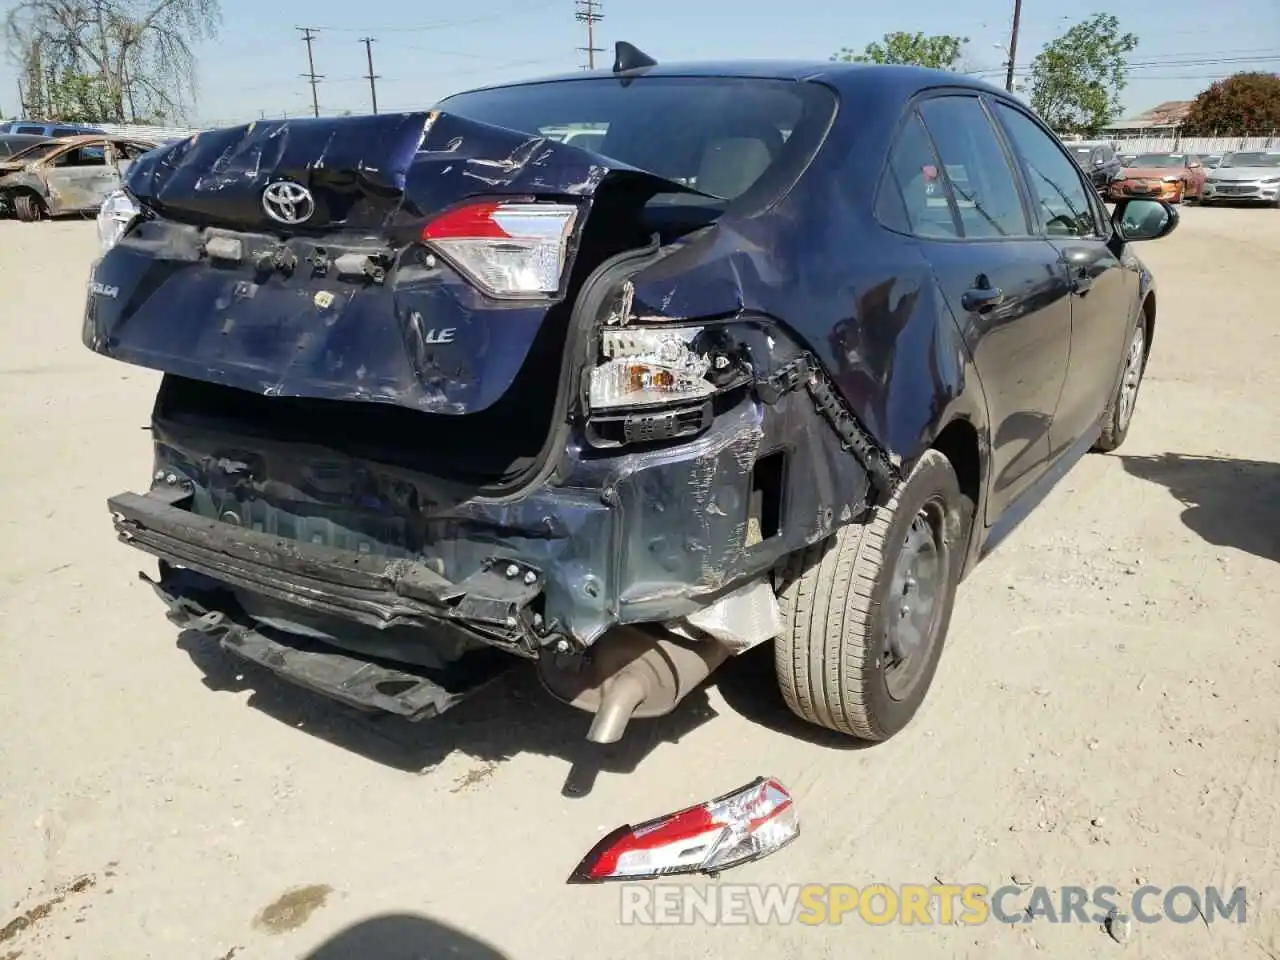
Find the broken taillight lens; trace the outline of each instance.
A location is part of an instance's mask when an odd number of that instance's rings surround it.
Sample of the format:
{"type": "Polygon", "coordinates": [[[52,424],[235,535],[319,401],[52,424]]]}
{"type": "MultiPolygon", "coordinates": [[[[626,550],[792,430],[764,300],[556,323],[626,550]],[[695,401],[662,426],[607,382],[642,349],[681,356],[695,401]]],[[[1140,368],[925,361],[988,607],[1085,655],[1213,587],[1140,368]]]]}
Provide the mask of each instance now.
{"type": "Polygon", "coordinates": [[[620,827],[600,841],[571,874],[568,883],[593,883],[614,880],[635,880],[680,874],[699,873],[714,874],[733,866],[760,858],[782,848],[799,834],[799,823],[794,802],[780,782],[771,778],[760,778],[738,790],[707,803],[633,826],[620,827]]]}
{"type": "Polygon", "coordinates": [[[672,327],[655,325],[651,327],[627,327],[606,329],[601,332],[600,363],[591,370],[587,400],[592,411],[609,411],[621,408],[643,408],[699,401],[745,382],[751,375],[740,348],[727,327],[672,327]]]}
{"type": "Polygon", "coordinates": [[[429,223],[421,230],[421,239],[488,295],[500,298],[542,297],[558,292],[567,263],[570,241],[579,211],[575,205],[552,203],[534,203],[487,200],[468,204],[449,210],[429,223]]]}

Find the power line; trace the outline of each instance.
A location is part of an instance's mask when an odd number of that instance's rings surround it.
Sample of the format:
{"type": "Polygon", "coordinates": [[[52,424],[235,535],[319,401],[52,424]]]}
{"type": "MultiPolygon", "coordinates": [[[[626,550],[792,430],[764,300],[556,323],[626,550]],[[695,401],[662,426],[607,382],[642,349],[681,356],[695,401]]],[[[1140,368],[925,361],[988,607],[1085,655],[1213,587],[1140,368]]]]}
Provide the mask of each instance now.
{"type": "MultiPolygon", "coordinates": [[[[1280,54],[1270,56],[1232,57],[1207,57],[1189,58],[1176,56],[1142,60],[1129,61],[1126,66],[1130,71],[1136,73],[1141,80],[1145,71],[1171,68],[1194,67],[1207,67],[1237,64],[1260,64],[1280,61],[1280,54]]],[[[971,71],[975,75],[996,75],[1005,67],[987,67],[971,71]]],[[[1018,67],[1013,72],[1018,76],[1025,76],[1031,73],[1034,68],[1030,66],[1018,67]]]]}
{"type": "Polygon", "coordinates": [[[576,48],[587,53],[587,70],[594,70],[594,53],[603,52],[602,48],[594,47],[594,24],[602,20],[604,15],[598,11],[601,6],[600,0],[574,0],[577,7],[575,18],[578,22],[585,23],[587,28],[587,46],[576,48]]]}
{"type": "Polygon", "coordinates": [[[378,112],[376,81],[380,77],[374,74],[371,46],[375,39],[371,37],[365,37],[360,41],[365,45],[368,68],[367,78],[369,82],[372,105],[372,113],[376,115],[378,112]]]}
{"type": "Polygon", "coordinates": [[[309,80],[311,90],[313,110],[313,115],[319,118],[318,94],[317,83],[323,76],[315,73],[312,43],[317,37],[316,31],[309,27],[297,27],[296,29],[303,33],[303,39],[306,45],[309,69],[307,73],[301,76],[309,80]]]}

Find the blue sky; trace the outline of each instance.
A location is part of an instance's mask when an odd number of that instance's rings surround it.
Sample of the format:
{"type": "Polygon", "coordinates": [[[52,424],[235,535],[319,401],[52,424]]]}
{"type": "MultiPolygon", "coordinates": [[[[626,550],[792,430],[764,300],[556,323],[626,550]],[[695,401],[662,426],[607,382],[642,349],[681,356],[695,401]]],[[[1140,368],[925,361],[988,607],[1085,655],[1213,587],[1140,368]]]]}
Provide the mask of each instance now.
{"type": "MultiPolygon", "coordinates": [[[[447,93],[483,84],[575,69],[584,61],[585,28],[574,20],[574,0],[494,0],[469,4],[350,3],[345,0],[313,0],[284,9],[256,0],[222,0],[223,20],[218,40],[200,47],[200,90],[194,119],[204,124],[239,122],[259,116],[299,115],[310,112],[310,91],[303,77],[307,54],[297,26],[319,28],[315,49],[322,113],[369,109],[363,36],[372,36],[380,111],[426,107],[447,93]]],[[[597,59],[608,66],[612,41],[626,38],[662,61],[708,58],[826,58],[841,46],[859,47],[893,29],[969,36],[969,61],[1001,78],[1012,0],[917,0],[912,4],[834,3],[823,0],[602,0],[603,21],[596,26],[597,59]]],[[[1280,71],[1280,15],[1275,0],[1230,0],[1230,16],[1222,15],[1228,4],[1125,0],[1121,24],[1141,37],[1130,84],[1124,95],[1127,112],[1135,113],[1164,100],[1190,98],[1215,79],[1246,68],[1280,71]]],[[[1025,0],[1017,61],[1023,70],[1047,40],[1089,12],[1062,0],[1025,0]]],[[[12,66],[0,65],[0,111],[11,112],[17,96],[12,66]]]]}

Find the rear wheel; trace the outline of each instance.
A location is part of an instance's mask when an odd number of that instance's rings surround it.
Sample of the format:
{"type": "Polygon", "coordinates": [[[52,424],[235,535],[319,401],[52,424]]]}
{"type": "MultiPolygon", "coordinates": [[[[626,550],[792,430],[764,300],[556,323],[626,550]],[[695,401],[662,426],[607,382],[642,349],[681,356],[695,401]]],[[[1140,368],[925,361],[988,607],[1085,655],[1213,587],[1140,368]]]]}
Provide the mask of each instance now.
{"type": "Polygon", "coordinates": [[[888,504],[876,510],[867,522],[844,526],[828,539],[789,558],[778,583],[785,628],[775,644],[775,668],[781,692],[790,710],[806,721],[869,741],[883,741],[903,729],[917,712],[931,684],[940,657],[952,610],[964,546],[965,504],[951,463],[937,450],[928,450],[888,504]]]}
{"type": "Polygon", "coordinates": [[[13,202],[16,216],[22,221],[33,222],[42,219],[44,212],[44,206],[40,198],[32,194],[23,193],[16,196],[13,202]]]}
{"type": "Polygon", "coordinates": [[[1119,383],[1104,412],[1101,433],[1093,449],[1100,452],[1109,452],[1118,448],[1126,439],[1135,409],[1146,363],[1146,332],[1144,322],[1140,319],[1130,340],[1124,360],[1124,366],[1119,383]]]}

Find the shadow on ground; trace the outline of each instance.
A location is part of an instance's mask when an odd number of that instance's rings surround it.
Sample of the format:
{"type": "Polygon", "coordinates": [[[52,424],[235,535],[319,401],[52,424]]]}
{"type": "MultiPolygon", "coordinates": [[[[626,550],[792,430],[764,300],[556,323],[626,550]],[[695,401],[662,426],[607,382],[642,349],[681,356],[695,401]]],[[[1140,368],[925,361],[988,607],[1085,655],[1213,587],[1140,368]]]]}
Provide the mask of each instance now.
{"type": "Polygon", "coordinates": [[[302,957],[301,960],[437,960],[508,960],[507,956],[485,943],[450,926],[414,914],[388,914],[363,921],[343,931],[302,957]]]}
{"type": "Polygon", "coordinates": [[[1217,546],[1235,548],[1274,562],[1280,562],[1280,465],[1267,462],[1165,453],[1151,456],[1121,456],[1124,467],[1133,476],[1163,486],[1186,507],[1181,516],[1185,525],[1206,541],[1217,546]]]}
{"type": "MultiPolygon", "coordinates": [[[[408,772],[427,773],[455,751],[492,766],[525,752],[557,757],[571,763],[562,792],[567,798],[588,795],[599,773],[632,773],[659,744],[673,743],[717,716],[704,686],[694,691],[667,717],[632,720],[620,742],[603,746],[586,741],[591,715],[560,703],[543,690],[532,664],[519,660],[502,676],[441,716],[414,724],[392,715],[361,712],[280,679],[268,671],[223,651],[217,642],[196,631],[184,631],[177,643],[204,674],[204,686],[217,692],[249,693],[248,705],[285,724],[378,763],[408,772]]],[[[801,721],[785,706],[773,674],[772,645],[766,644],[730,660],[715,673],[708,684],[717,688],[729,707],[748,721],[787,737],[838,750],[858,749],[872,745],[801,721]]],[[[458,791],[488,777],[494,767],[481,767],[455,784],[458,791]]]]}
{"type": "MultiPolygon", "coordinates": [[[[249,694],[248,705],[286,724],[373,761],[408,772],[427,773],[456,750],[486,764],[496,764],[523,753],[556,756],[572,765],[563,788],[564,796],[575,797],[589,793],[599,772],[630,773],[660,744],[674,742],[716,716],[704,688],[695,691],[668,717],[632,721],[620,743],[601,745],[586,741],[591,715],[560,703],[542,689],[533,664],[519,660],[503,675],[442,715],[415,724],[390,714],[364,713],[279,679],[270,672],[223,651],[216,641],[194,631],[183,631],[177,643],[204,674],[203,683],[213,691],[249,694]]],[[[457,791],[486,778],[493,768],[483,766],[457,783],[457,791]]]]}

